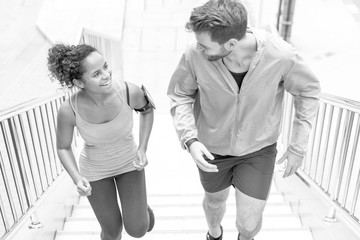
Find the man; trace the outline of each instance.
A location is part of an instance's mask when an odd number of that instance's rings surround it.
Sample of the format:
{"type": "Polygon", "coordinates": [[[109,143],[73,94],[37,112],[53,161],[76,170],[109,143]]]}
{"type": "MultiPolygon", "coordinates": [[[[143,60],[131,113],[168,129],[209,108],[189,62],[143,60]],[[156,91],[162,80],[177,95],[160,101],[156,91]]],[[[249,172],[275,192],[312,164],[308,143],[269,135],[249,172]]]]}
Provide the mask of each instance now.
{"type": "Polygon", "coordinates": [[[201,182],[205,191],[203,206],[209,230],[206,236],[206,240],[222,239],[223,231],[221,224],[225,211],[230,185],[235,186],[237,214],[236,225],[239,232],[238,240],[252,240],[261,228],[263,210],[267,200],[272,179],[276,155],[276,142],[279,136],[282,113],[282,103],[285,90],[294,96],[295,115],[291,140],[286,152],[278,162],[288,161],[283,177],[290,176],[301,166],[306,149],[311,125],[317,113],[320,87],[317,79],[292,46],[278,37],[262,30],[247,28],[247,12],[242,4],[235,0],[212,0],[193,10],[185,29],[194,32],[197,42],[189,46],[184,53],[168,87],[168,95],[171,100],[171,112],[176,130],[182,146],[189,151],[199,170],[201,182]]]}

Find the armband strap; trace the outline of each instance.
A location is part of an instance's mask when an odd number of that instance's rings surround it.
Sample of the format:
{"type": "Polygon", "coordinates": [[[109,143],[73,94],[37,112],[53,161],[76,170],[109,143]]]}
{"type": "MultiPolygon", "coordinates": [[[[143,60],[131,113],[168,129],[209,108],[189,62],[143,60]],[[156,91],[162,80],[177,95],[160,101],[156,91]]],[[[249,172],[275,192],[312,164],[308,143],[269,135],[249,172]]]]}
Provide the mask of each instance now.
{"type": "Polygon", "coordinates": [[[141,89],[143,90],[145,99],[146,99],[147,103],[143,107],[138,109],[133,109],[137,112],[144,112],[151,108],[156,109],[155,105],[150,94],[144,86],[142,85],[141,89]]]}
{"type": "Polygon", "coordinates": [[[144,112],[151,108],[153,108],[151,104],[150,103],[149,101],[146,105],[141,108],[137,109],[133,109],[137,112],[144,112]]]}

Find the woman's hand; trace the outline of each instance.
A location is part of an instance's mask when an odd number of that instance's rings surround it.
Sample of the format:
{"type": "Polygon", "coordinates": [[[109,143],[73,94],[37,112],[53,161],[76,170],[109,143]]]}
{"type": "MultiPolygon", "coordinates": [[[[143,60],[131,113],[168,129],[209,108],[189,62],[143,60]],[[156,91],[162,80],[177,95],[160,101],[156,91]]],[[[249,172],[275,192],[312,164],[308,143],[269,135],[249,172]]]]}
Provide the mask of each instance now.
{"type": "Polygon", "coordinates": [[[136,170],[141,171],[148,163],[147,157],[145,151],[144,151],[140,149],[138,149],[137,152],[137,156],[136,161],[135,159],[133,163],[136,170]]]}
{"type": "Polygon", "coordinates": [[[81,196],[89,196],[91,195],[91,191],[92,189],[89,182],[85,177],[82,177],[76,182],[77,190],[81,196]]]}

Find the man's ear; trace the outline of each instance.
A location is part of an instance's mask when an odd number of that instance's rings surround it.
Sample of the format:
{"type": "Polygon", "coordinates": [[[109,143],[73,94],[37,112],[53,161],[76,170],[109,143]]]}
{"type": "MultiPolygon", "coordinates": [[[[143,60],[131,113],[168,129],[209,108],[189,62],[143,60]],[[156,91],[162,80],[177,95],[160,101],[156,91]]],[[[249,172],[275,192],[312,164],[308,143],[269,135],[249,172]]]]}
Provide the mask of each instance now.
{"type": "Polygon", "coordinates": [[[74,85],[78,87],[79,88],[84,88],[84,84],[81,80],[75,79],[72,80],[72,81],[74,85]]]}
{"type": "Polygon", "coordinates": [[[224,43],[224,48],[228,51],[230,51],[234,49],[237,44],[238,40],[234,38],[229,39],[227,42],[224,43]]]}

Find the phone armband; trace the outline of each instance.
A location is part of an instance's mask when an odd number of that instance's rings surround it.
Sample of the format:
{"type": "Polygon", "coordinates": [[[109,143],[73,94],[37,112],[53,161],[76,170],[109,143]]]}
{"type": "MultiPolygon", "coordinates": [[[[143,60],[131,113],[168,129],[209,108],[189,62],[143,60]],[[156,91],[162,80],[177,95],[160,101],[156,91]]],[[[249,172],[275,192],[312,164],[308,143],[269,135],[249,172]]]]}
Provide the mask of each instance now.
{"type": "Polygon", "coordinates": [[[143,84],[141,88],[144,93],[145,98],[147,102],[143,107],[138,109],[133,109],[137,112],[144,112],[151,108],[156,109],[154,102],[150,94],[143,84]]]}

